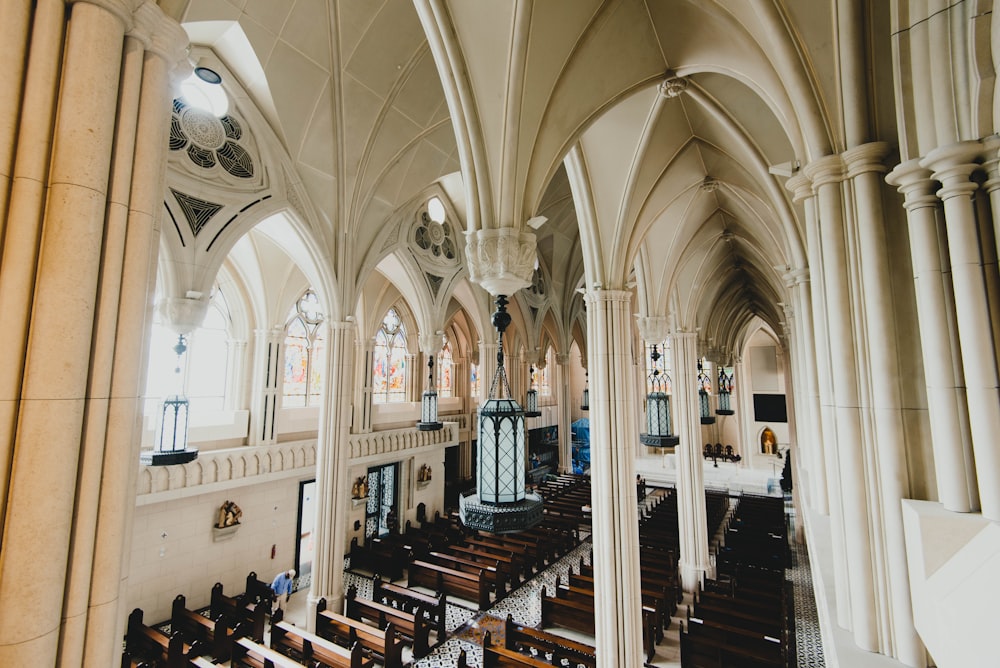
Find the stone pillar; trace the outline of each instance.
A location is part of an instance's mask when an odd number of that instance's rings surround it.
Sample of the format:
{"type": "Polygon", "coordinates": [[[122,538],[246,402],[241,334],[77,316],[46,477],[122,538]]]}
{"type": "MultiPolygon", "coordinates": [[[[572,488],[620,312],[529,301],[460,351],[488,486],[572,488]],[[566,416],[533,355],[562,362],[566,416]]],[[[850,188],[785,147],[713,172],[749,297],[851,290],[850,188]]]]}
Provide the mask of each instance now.
{"type": "Polygon", "coordinates": [[[329,609],[342,610],[344,593],[343,580],[343,558],[346,547],[347,526],[345,520],[350,509],[350,484],[348,478],[349,458],[349,434],[351,414],[352,379],[355,326],[354,322],[327,322],[328,336],[326,378],[341,380],[329,384],[324,396],[317,448],[316,489],[317,498],[324,501],[317,507],[315,525],[316,537],[312,581],[308,599],[308,628],[314,632],[316,603],[326,597],[329,609]]]}
{"type": "Polygon", "coordinates": [[[4,520],[22,381],[39,247],[43,223],[53,139],[52,134],[58,100],[66,5],[62,2],[39,3],[31,12],[28,3],[0,3],[0,30],[13,41],[2,44],[3,54],[15,44],[31,44],[5,60],[12,67],[0,76],[0,86],[10,94],[0,95],[0,122],[13,124],[2,128],[2,154],[7,163],[0,165],[4,170],[1,197],[6,205],[0,208],[0,228],[4,233],[0,263],[0,311],[3,315],[3,324],[0,328],[0,349],[4,350],[5,363],[0,366],[0,529],[4,520]],[[22,81],[18,72],[26,66],[27,70],[22,81]],[[12,172],[5,170],[13,158],[12,172]],[[17,35],[29,28],[30,35],[17,35]],[[7,225],[8,220],[17,221],[17,225],[7,225]]]}
{"type": "Polygon", "coordinates": [[[572,402],[570,366],[571,357],[570,353],[558,353],[555,358],[558,367],[557,382],[557,391],[558,413],[557,421],[559,436],[559,457],[558,468],[559,472],[572,472],[572,402]]]}
{"type": "Polygon", "coordinates": [[[491,383],[497,372],[497,344],[493,342],[488,342],[480,339],[479,344],[479,355],[480,363],[479,367],[480,381],[480,395],[477,403],[481,406],[489,397],[491,383]]]}
{"type": "Polygon", "coordinates": [[[119,603],[132,510],[138,450],[139,391],[142,384],[147,307],[157,246],[155,216],[161,196],[169,102],[169,75],[184,43],[183,31],[151,3],[132,16],[120,2],[75,2],[67,24],[64,3],[39,3],[34,14],[33,36],[27,60],[31,68],[22,96],[11,102],[21,106],[18,142],[8,218],[19,222],[6,228],[0,302],[4,304],[5,334],[20,337],[3,379],[4,418],[17,417],[2,426],[3,462],[11,465],[0,564],[0,593],[5,619],[0,631],[0,665],[113,665],[120,646],[119,603]],[[16,262],[6,262],[14,252],[25,254],[16,262]],[[13,380],[21,391],[6,392],[13,380]]]}
{"type": "Polygon", "coordinates": [[[1000,431],[1000,391],[986,289],[983,274],[974,206],[971,198],[977,187],[969,178],[977,166],[973,161],[981,150],[980,142],[965,142],[936,149],[919,162],[921,166],[934,171],[933,177],[943,185],[937,194],[944,204],[945,218],[959,335],[976,467],[983,515],[991,520],[1000,520],[1000,444],[995,437],[1000,431]]]}
{"type": "Polygon", "coordinates": [[[897,165],[887,178],[905,197],[919,327],[938,495],[945,508],[954,512],[968,512],[979,507],[968,414],[968,405],[954,351],[958,350],[958,334],[948,296],[949,286],[946,277],[948,270],[942,245],[945,233],[943,221],[939,216],[940,202],[934,193],[936,182],[931,179],[931,171],[920,167],[918,159],[897,165]]]}
{"type": "Polygon", "coordinates": [[[420,373],[418,365],[419,356],[414,353],[407,352],[405,356],[405,362],[407,371],[405,378],[405,401],[410,402],[419,402],[423,380],[423,375],[420,373]]]}
{"type": "Polygon", "coordinates": [[[841,505],[845,544],[850,571],[846,572],[850,594],[850,616],[848,621],[838,615],[842,624],[846,620],[858,646],[868,651],[879,651],[877,626],[875,620],[874,574],[872,568],[872,530],[868,515],[864,447],[860,409],[860,401],[849,276],[845,269],[850,267],[846,240],[845,219],[841,190],[843,163],[840,156],[827,156],[807,165],[804,172],[813,182],[819,207],[819,227],[823,269],[823,281],[826,301],[828,344],[831,357],[837,363],[831,365],[836,436],[834,442],[840,469],[841,505]]]}
{"type": "Polygon", "coordinates": [[[227,373],[224,410],[237,410],[246,406],[246,396],[245,375],[248,364],[246,357],[248,344],[246,340],[242,340],[230,338],[227,342],[227,353],[230,367],[227,373]]]}
{"type": "Polygon", "coordinates": [[[283,378],[282,349],[284,338],[284,329],[276,328],[255,330],[254,361],[253,373],[254,377],[251,403],[248,445],[263,445],[276,443],[277,437],[275,422],[278,408],[281,398],[281,387],[283,378]]]}
{"type": "Polygon", "coordinates": [[[356,368],[355,377],[360,380],[354,394],[354,425],[353,432],[358,433],[368,433],[372,431],[373,409],[373,370],[374,340],[369,337],[359,337],[356,342],[355,359],[356,368]]]}
{"type": "Polygon", "coordinates": [[[627,291],[595,290],[586,293],[591,383],[590,409],[591,431],[593,532],[596,642],[600,667],[641,666],[643,661],[640,587],[637,500],[635,481],[634,445],[638,438],[637,425],[633,419],[635,411],[635,385],[627,375],[632,366],[630,350],[632,320],[630,315],[631,293],[627,291]]]}
{"type": "Polygon", "coordinates": [[[678,512],[680,543],[679,565],[684,589],[690,593],[696,592],[706,576],[710,576],[711,565],[709,559],[700,417],[698,398],[697,365],[697,334],[693,332],[675,331],[670,335],[673,361],[672,377],[675,421],[680,442],[676,449],[678,512]]]}
{"type": "Polygon", "coordinates": [[[738,467],[748,467],[752,457],[752,445],[753,437],[750,426],[753,407],[752,398],[752,389],[747,381],[742,355],[735,355],[733,359],[733,368],[734,382],[733,395],[730,400],[734,402],[735,416],[737,420],[737,441],[734,445],[741,457],[738,467]]]}
{"type": "Polygon", "coordinates": [[[893,632],[883,634],[882,651],[896,657],[909,666],[924,666],[926,654],[914,628],[904,536],[901,500],[911,497],[905,458],[906,445],[899,383],[900,375],[894,343],[899,337],[892,316],[893,304],[884,213],[882,207],[882,175],[886,171],[882,161],[888,153],[888,146],[883,141],[856,146],[843,154],[848,178],[853,186],[860,281],[864,287],[862,308],[867,338],[865,367],[870,371],[870,412],[875,439],[868,451],[869,486],[881,511],[882,531],[886,540],[873,544],[877,567],[884,575],[875,582],[882,591],[876,598],[877,608],[883,608],[893,632]]]}
{"type": "MultiPolygon", "coordinates": [[[[5,63],[5,71],[0,77],[0,212],[6,212],[13,174],[14,158],[17,147],[18,126],[16,120],[23,101],[22,95],[27,65],[32,56],[38,57],[37,51],[45,51],[44,47],[30,50],[26,47],[33,35],[33,19],[44,12],[44,7],[34,7],[28,2],[9,2],[0,4],[0,62],[5,63]]],[[[59,49],[53,49],[43,56],[54,63],[59,57],[59,49]]],[[[0,217],[0,239],[6,228],[7,217],[0,217]]],[[[54,87],[49,86],[48,95],[54,94],[54,87]]],[[[50,3],[57,6],[62,13],[61,3],[50,3]]],[[[54,34],[49,30],[50,39],[54,34]]],[[[48,108],[51,114],[51,103],[48,108]]]]}
{"type": "Polygon", "coordinates": [[[800,450],[807,453],[806,463],[809,474],[809,493],[806,497],[812,508],[824,515],[829,515],[828,490],[824,452],[825,448],[820,427],[821,420],[816,369],[815,335],[813,325],[813,312],[810,292],[809,269],[799,268],[787,272],[785,279],[796,308],[796,336],[798,391],[796,432],[800,450]]]}

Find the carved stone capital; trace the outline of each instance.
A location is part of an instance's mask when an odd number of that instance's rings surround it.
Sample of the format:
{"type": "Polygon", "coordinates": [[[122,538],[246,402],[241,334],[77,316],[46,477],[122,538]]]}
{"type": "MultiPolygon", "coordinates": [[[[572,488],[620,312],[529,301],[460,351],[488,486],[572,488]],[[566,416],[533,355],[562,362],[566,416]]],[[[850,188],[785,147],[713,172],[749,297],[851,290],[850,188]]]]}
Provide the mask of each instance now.
{"type": "Polygon", "coordinates": [[[202,325],[208,308],[208,298],[164,298],[157,305],[157,310],[166,325],[180,335],[187,335],[202,325]]]}
{"type": "Polygon", "coordinates": [[[568,353],[557,353],[555,356],[555,360],[558,366],[563,366],[568,365],[571,359],[571,355],[568,353]]]}
{"type": "Polygon", "coordinates": [[[488,229],[467,233],[466,248],[466,258],[471,280],[479,284],[493,295],[511,295],[531,284],[536,256],[536,238],[534,234],[526,232],[520,232],[511,228],[488,229]]]}
{"type": "Polygon", "coordinates": [[[190,74],[191,67],[187,60],[189,40],[186,32],[178,23],[168,16],[152,0],[148,0],[140,5],[134,14],[134,28],[127,34],[140,40],[149,52],[160,57],[172,68],[178,68],[186,76],[190,74]]]}
{"type": "Polygon", "coordinates": [[[133,22],[133,13],[138,5],[137,0],[68,0],[67,4],[87,4],[95,6],[105,10],[113,15],[120,20],[126,31],[132,30],[133,22]]]}
{"type": "Polygon", "coordinates": [[[439,330],[432,333],[420,333],[418,337],[418,344],[422,353],[429,356],[438,354],[443,348],[445,341],[443,331],[439,330]]]}
{"type": "Polygon", "coordinates": [[[636,316],[638,329],[641,339],[648,344],[658,344],[664,341],[668,336],[670,329],[670,322],[668,316],[647,316],[640,314],[636,316]]]}
{"type": "Polygon", "coordinates": [[[686,90],[688,83],[687,78],[678,77],[671,71],[665,80],[659,86],[659,91],[662,96],[669,99],[678,97],[686,90]]]}

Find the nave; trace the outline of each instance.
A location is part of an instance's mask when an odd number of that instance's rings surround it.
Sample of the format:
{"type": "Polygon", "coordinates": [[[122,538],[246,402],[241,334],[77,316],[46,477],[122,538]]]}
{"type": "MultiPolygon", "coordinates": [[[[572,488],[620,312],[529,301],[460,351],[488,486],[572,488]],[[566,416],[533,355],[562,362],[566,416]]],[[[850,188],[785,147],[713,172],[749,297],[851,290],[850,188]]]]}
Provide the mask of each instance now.
{"type": "MultiPolygon", "coordinates": [[[[476,602],[459,596],[449,596],[441,626],[445,632],[431,631],[430,652],[420,657],[414,656],[415,645],[406,644],[402,652],[402,664],[416,668],[441,668],[465,665],[483,667],[483,644],[488,632],[492,645],[504,646],[505,618],[516,626],[542,630],[568,642],[594,646],[594,635],[543,620],[542,591],[552,592],[579,577],[580,572],[592,564],[592,542],[589,523],[580,524],[578,545],[517,584],[511,582],[510,591],[500,596],[485,610],[478,609],[476,602]]],[[[786,666],[825,666],[805,547],[791,541],[785,577],[794,600],[794,631],[790,633],[786,666]]],[[[682,662],[680,637],[682,627],[701,621],[689,619],[692,606],[698,615],[696,603],[690,594],[686,593],[664,625],[665,629],[647,665],[659,667],[720,665],[750,665],[741,663],[709,663],[691,656],[682,662]]],[[[712,542],[720,572],[735,572],[732,547],[736,542],[734,533],[727,542],[725,534],[744,526],[736,511],[740,497],[726,499],[726,508],[712,542]]],[[[352,564],[349,555],[345,560],[344,588],[355,591],[358,599],[371,602],[374,596],[373,584],[377,579],[381,590],[385,581],[370,570],[352,564]]],[[[309,588],[309,574],[294,583],[297,593],[290,598],[283,621],[303,630],[308,626],[308,607],[305,594],[309,588]]],[[[640,518],[655,519],[657,507],[673,510],[667,502],[676,490],[653,487],[640,502],[637,513],[640,518]]],[[[269,623],[262,644],[280,649],[269,623]]],[[[747,496],[745,502],[749,508],[754,502],[773,501],[772,507],[780,503],[779,499],[747,496]]],[[[391,583],[401,590],[413,583],[402,576],[391,583]]],[[[436,595],[430,588],[418,586],[414,590],[436,595]]],[[[702,601],[708,606],[707,598],[716,594],[701,593],[702,601]]],[[[543,664],[527,663],[523,665],[553,665],[552,657],[543,664]]],[[[717,587],[710,582],[705,584],[707,592],[717,587]]],[[[730,576],[720,575],[717,585],[730,576]]],[[[714,637],[714,644],[725,645],[720,639],[714,637]]],[[[169,627],[157,625],[169,634],[169,627]]],[[[726,497],[715,493],[717,501],[726,497]]],[[[487,665],[521,665],[513,663],[494,664],[487,665]]],[[[655,529],[663,529],[662,521],[655,529]]]]}

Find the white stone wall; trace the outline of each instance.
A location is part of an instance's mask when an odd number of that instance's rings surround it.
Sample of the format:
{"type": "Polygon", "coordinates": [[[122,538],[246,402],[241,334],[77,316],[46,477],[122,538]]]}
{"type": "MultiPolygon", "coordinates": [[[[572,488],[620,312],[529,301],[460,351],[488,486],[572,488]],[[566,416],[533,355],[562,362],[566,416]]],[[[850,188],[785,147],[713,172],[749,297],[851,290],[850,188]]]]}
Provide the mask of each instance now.
{"type": "Polygon", "coordinates": [[[211,588],[215,582],[222,582],[226,593],[235,594],[243,592],[247,573],[256,571],[260,579],[270,581],[277,572],[293,566],[297,533],[297,517],[299,478],[288,478],[263,483],[250,480],[246,486],[143,505],[136,508],[127,594],[127,610],[143,608],[146,623],[155,623],[169,618],[171,601],[178,594],[185,594],[189,610],[209,605],[211,588]],[[228,500],[235,502],[243,511],[240,527],[230,539],[213,542],[213,528],[221,505],[228,500]],[[276,545],[276,556],[271,558],[271,546],[276,545]]]}

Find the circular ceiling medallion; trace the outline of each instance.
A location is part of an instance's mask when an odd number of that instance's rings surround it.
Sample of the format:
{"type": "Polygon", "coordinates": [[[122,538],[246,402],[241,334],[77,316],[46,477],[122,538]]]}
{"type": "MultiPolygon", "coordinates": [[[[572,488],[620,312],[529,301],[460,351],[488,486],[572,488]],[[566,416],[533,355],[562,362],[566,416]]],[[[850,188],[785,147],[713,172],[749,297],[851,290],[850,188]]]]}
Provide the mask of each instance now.
{"type": "Polygon", "coordinates": [[[195,143],[204,148],[214,150],[222,147],[226,139],[225,129],[220,119],[208,112],[194,107],[189,107],[180,115],[180,123],[185,134],[195,143]]]}

